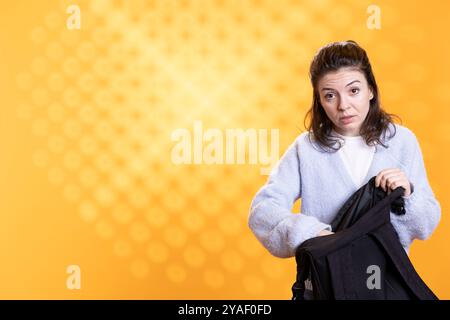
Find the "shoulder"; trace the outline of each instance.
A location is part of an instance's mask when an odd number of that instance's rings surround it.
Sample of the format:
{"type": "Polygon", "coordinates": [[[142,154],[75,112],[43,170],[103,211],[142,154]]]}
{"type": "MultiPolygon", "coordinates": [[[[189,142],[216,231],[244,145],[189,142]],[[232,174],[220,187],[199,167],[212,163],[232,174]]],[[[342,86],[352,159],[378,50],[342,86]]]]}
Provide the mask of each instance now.
{"type": "MultiPolygon", "coordinates": [[[[412,162],[420,148],[416,136],[413,131],[402,125],[396,124],[393,125],[395,129],[395,133],[390,140],[384,144],[388,147],[385,150],[388,156],[395,160],[395,162],[400,164],[403,168],[407,168],[411,166],[412,162]]],[[[391,127],[391,133],[392,131],[392,125],[391,127]]]]}
{"type": "Polygon", "coordinates": [[[299,134],[298,134],[285,150],[283,154],[280,159],[280,160],[289,159],[294,158],[292,157],[300,158],[302,153],[303,154],[304,154],[306,150],[310,148],[309,143],[309,133],[307,132],[303,132],[299,134]]]}
{"type": "Polygon", "coordinates": [[[291,146],[291,147],[295,149],[299,158],[316,160],[322,157],[327,154],[324,149],[319,146],[314,140],[312,132],[304,131],[297,136],[291,146]]]}
{"type": "Polygon", "coordinates": [[[309,139],[309,135],[310,135],[308,131],[305,131],[301,133],[296,137],[295,142],[296,145],[300,146],[306,143],[309,139]]]}
{"type": "Polygon", "coordinates": [[[394,124],[394,126],[399,134],[399,136],[401,139],[408,140],[415,140],[416,138],[416,137],[412,130],[408,128],[405,126],[398,124],[394,124]]]}
{"type": "Polygon", "coordinates": [[[295,138],[294,144],[298,151],[302,150],[309,149],[313,147],[313,143],[311,137],[312,136],[310,132],[306,131],[305,131],[301,133],[295,138]]]}
{"type": "Polygon", "coordinates": [[[405,126],[398,124],[391,124],[386,134],[387,138],[387,144],[392,146],[395,149],[403,149],[401,150],[410,149],[414,149],[418,142],[416,136],[413,131],[405,126]]]}

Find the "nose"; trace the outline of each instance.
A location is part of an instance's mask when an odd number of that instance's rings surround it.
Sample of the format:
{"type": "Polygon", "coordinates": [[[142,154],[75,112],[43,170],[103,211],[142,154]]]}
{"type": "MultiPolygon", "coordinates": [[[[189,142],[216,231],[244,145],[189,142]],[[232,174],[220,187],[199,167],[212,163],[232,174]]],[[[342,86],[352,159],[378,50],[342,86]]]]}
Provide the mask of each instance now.
{"type": "Polygon", "coordinates": [[[349,108],[349,106],[346,100],[344,99],[346,98],[341,97],[339,100],[338,106],[338,110],[340,111],[344,111],[349,108]]]}

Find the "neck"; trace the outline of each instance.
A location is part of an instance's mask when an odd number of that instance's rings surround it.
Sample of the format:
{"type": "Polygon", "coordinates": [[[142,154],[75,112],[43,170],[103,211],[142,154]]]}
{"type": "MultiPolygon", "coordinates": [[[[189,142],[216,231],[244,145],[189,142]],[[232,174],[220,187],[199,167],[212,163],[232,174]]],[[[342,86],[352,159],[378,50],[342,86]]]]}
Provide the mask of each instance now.
{"type": "Polygon", "coordinates": [[[362,136],[358,133],[343,133],[339,132],[334,129],[332,129],[332,131],[335,135],[336,134],[340,136],[347,137],[357,137],[362,136]]]}

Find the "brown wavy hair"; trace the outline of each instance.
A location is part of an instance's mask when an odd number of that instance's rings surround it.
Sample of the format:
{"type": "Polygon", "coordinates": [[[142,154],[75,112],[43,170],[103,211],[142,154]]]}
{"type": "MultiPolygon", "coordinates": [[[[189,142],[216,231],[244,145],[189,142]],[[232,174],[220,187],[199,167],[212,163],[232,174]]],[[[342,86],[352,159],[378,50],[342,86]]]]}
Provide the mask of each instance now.
{"type": "Polygon", "coordinates": [[[318,83],[321,78],[329,72],[334,72],[342,68],[348,67],[355,68],[364,74],[370,88],[373,94],[373,98],[371,99],[368,113],[360,129],[360,134],[365,140],[367,145],[372,145],[379,144],[386,148],[388,147],[383,141],[386,137],[386,133],[389,132],[389,138],[392,138],[396,132],[393,118],[397,118],[401,123],[401,119],[397,115],[386,113],[381,107],[380,102],[379,91],[372,68],[365,50],[352,40],[341,42],[334,42],[326,45],[320,49],[314,57],[310,67],[310,78],[313,89],[313,100],[312,105],[305,116],[304,122],[305,128],[310,132],[309,136],[310,142],[312,137],[325,152],[334,152],[340,149],[343,141],[341,138],[331,135],[333,124],[326,114],[321,104],[318,89],[318,83]],[[339,145],[335,148],[336,143],[339,145]],[[305,123],[309,120],[308,124],[305,123]]]}

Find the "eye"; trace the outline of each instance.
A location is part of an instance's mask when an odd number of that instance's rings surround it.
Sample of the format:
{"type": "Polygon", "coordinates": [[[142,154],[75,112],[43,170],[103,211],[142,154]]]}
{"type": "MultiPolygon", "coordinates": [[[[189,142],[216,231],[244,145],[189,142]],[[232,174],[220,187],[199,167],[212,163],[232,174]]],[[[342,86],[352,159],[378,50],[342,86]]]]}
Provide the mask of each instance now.
{"type": "Polygon", "coordinates": [[[352,88],[351,91],[354,95],[355,94],[359,93],[360,89],[355,87],[356,88],[352,88]]]}
{"type": "Polygon", "coordinates": [[[324,96],[326,100],[331,100],[334,96],[334,94],[332,93],[326,93],[328,94],[324,94],[326,95],[324,96]]]}

